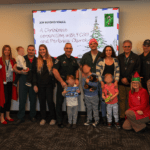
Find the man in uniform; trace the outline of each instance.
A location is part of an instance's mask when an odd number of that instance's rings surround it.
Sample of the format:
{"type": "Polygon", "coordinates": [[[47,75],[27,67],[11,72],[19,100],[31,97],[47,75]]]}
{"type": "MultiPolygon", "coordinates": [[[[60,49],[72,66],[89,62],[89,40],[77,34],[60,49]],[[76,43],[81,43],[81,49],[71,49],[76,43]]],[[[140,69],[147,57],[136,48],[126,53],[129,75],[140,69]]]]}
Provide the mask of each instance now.
{"type": "MultiPolygon", "coordinates": [[[[21,75],[19,79],[19,111],[17,115],[18,119],[16,123],[16,125],[20,125],[19,124],[24,122],[25,120],[24,121],[25,111],[25,106],[27,98],[27,94],[29,93],[30,109],[30,119],[33,123],[34,122],[37,120],[35,119],[36,113],[36,94],[33,89],[33,85],[32,87],[29,87],[25,85],[27,77],[27,72],[25,71],[21,71],[17,70],[17,66],[15,63],[14,68],[15,72],[20,73],[18,74],[22,74],[21,75]]],[[[29,45],[27,49],[27,54],[28,55],[24,56],[26,63],[26,65],[31,71],[32,67],[32,63],[36,60],[35,53],[35,49],[34,45],[29,45]]]]}
{"type": "Polygon", "coordinates": [[[62,106],[64,99],[63,95],[62,97],[63,88],[67,87],[66,80],[67,75],[73,75],[76,79],[76,83],[78,87],[79,83],[79,75],[78,70],[79,66],[76,59],[72,56],[71,55],[73,49],[71,43],[66,43],[64,48],[65,54],[62,55],[57,58],[53,67],[53,73],[55,77],[58,81],[57,83],[57,87],[56,104],[56,117],[57,119],[58,127],[63,128],[63,122],[62,124],[63,119],[62,112],[62,106]]]}
{"type": "Polygon", "coordinates": [[[150,78],[150,40],[148,39],[144,41],[143,46],[143,52],[140,56],[141,64],[141,71],[140,76],[144,78],[141,79],[141,81],[143,88],[147,89],[147,82],[150,78]]]}
{"type": "Polygon", "coordinates": [[[132,42],[129,40],[125,40],[123,43],[123,45],[124,53],[123,53],[118,56],[120,68],[120,79],[118,85],[119,83],[119,99],[120,115],[120,119],[121,125],[125,119],[125,112],[128,108],[128,95],[130,88],[131,79],[135,72],[138,71],[136,72],[140,73],[140,69],[141,63],[140,65],[140,60],[139,56],[131,51],[132,47],[132,42]]]}

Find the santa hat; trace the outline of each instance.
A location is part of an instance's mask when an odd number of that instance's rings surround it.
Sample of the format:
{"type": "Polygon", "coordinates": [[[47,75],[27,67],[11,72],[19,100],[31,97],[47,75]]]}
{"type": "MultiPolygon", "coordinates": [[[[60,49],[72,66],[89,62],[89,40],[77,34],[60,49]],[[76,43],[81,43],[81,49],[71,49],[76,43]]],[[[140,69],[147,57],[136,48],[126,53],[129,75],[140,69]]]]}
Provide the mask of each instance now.
{"type": "Polygon", "coordinates": [[[140,76],[137,71],[136,73],[135,71],[133,78],[132,76],[132,81],[139,81],[140,83],[140,76]]]}
{"type": "Polygon", "coordinates": [[[97,40],[93,38],[93,40],[92,38],[89,42],[89,47],[91,43],[94,42],[98,44],[97,40]]]}

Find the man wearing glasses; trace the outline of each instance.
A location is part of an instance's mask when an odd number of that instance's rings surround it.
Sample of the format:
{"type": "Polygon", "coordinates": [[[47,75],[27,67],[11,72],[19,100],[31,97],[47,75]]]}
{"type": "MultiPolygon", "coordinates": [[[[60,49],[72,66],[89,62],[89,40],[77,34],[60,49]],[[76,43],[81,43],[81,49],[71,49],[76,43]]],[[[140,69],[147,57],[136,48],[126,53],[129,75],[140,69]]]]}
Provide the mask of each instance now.
{"type": "Polygon", "coordinates": [[[71,55],[71,54],[73,50],[71,43],[66,43],[64,49],[65,53],[57,58],[53,67],[53,73],[58,82],[57,83],[57,87],[56,104],[56,115],[58,126],[58,127],[63,128],[63,122],[62,124],[63,119],[62,110],[62,105],[64,100],[64,96],[63,98],[62,93],[64,89],[67,85],[65,81],[66,81],[67,74],[68,75],[73,75],[76,79],[76,83],[78,87],[79,83],[79,75],[78,70],[79,66],[76,59],[72,56],[71,55]]]}
{"type": "Polygon", "coordinates": [[[143,88],[148,89],[147,86],[147,80],[149,84],[150,80],[149,82],[150,76],[150,40],[148,39],[144,41],[143,46],[143,52],[140,56],[141,64],[141,71],[140,76],[144,78],[141,79],[142,86],[143,88]]]}
{"type": "Polygon", "coordinates": [[[119,83],[119,98],[120,116],[120,121],[122,124],[125,118],[125,112],[128,108],[128,95],[130,88],[131,79],[133,74],[137,71],[139,74],[140,72],[140,68],[141,64],[140,61],[140,57],[136,54],[131,51],[132,47],[132,42],[129,40],[125,40],[123,43],[123,48],[124,52],[118,56],[120,68],[120,79],[118,85],[119,83]]]}

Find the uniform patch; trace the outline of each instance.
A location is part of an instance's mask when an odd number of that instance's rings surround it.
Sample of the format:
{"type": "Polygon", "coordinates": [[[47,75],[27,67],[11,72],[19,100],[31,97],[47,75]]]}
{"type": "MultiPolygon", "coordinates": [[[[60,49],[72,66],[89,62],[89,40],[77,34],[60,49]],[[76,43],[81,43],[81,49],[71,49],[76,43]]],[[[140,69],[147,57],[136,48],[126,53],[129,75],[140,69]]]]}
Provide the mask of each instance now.
{"type": "Polygon", "coordinates": [[[55,63],[56,65],[59,61],[57,58],[55,61],[55,63]]]}
{"type": "Polygon", "coordinates": [[[140,99],[139,95],[138,97],[137,97],[139,101],[140,99]]]}
{"type": "Polygon", "coordinates": [[[63,61],[63,64],[66,64],[66,61],[63,61]]]}

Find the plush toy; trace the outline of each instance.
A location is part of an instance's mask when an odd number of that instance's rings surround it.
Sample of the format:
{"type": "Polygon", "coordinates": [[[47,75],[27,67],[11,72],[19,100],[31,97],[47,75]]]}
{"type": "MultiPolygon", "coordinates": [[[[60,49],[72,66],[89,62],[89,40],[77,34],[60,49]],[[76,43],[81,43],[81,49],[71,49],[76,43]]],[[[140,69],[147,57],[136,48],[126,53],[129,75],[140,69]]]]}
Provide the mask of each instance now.
{"type": "Polygon", "coordinates": [[[106,97],[105,102],[109,102],[110,98],[113,96],[112,93],[110,93],[107,89],[107,95],[104,97],[106,97]]]}
{"type": "MultiPolygon", "coordinates": [[[[89,81],[92,82],[98,82],[98,79],[96,74],[91,74],[93,75],[89,76],[89,81]]],[[[84,88],[87,89],[96,90],[97,88],[98,87],[89,86],[88,83],[85,83],[84,88]]]]}

